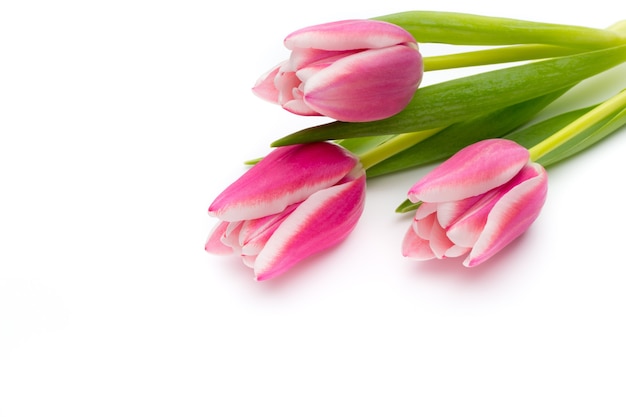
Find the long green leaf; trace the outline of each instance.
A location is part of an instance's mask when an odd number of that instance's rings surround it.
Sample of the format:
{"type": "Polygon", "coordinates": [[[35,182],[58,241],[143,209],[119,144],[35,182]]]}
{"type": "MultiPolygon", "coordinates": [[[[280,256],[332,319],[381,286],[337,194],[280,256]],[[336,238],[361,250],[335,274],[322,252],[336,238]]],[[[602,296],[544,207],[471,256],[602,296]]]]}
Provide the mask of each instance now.
{"type": "MultiPolygon", "coordinates": [[[[606,118],[601,122],[585,130],[574,137],[537,160],[541,164],[546,167],[554,164],[572,156],[595,144],[626,124],[626,110],[621,110],[606,118]]],[[[594,105],[586,108],[574,110],[551,118],[514,132],[504,137],[515,141],[528,148],[532,147],[568,125],[595,107],[594,105]]]]}
{"type": "Polygon", "coordinates": [[[334,122],[309,128],[295,132],[276,141],[271,145],[278,146],[328,140],[413,132],[443,127],[553,92],[560,90],[613,67],[626,60],[626,45],[617,47],[536,62],[482,73],[435,84],[418,89],[413,99],[403,111],[392,117],[379,121],[356,123],[334,122]]]}
{"type": "Polygon", "coordinates": [[[442,160],[449,157],[464,147],[483,139],[502,137],[526,123],[541,110],[565,93],[569,89],[565,89],[520,103],[465,121],[454,124],[429,138],[369,168],[366,173],[370,178],[420,166],[442,160]]]}
{"type": "Polygon", "coordinates": [[[576,26],[537,22],[513,19],[450,12],[432,11],[409,11],[373,18],[401,26],[411,33],[418,42],[431,43],[442,43],[462,45],[508,45],[537,43],[591,49],[605,48],[623,43],[623,39],[614,31],[576,26]]]}

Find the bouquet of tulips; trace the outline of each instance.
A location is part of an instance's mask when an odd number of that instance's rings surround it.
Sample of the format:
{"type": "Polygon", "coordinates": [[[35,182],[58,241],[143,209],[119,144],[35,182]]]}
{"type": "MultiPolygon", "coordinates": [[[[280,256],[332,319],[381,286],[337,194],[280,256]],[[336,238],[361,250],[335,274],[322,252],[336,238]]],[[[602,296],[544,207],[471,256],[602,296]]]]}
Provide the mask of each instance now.
{"type": "Polygon", "coordinates": [[[302,260],[339,243],[354,229],[364,208],[367,178],[442,162],[414,184],[399,203],[397,212],[415,212],[401,245],[402,256],[422,260],[462,257],[467,268],[482,264],[527,230],[538,216],[546,200],[548,185],[547,166],[568,158],[604,138],[626,123],[626,91],[618,85],[614,96],[601,103],[535,122],[536,115],[577,84],[626,61],[626,21],[601,29],[445,12],[411,11],[368,19],[331,22],[297,30],[285,38],[284,45],[291,51],[289,58],[264,74],[252,89],[255,94],[297,115],[329,117],[334,121],[295,132],[272,143],[274,150],[259,160],[219,195],[209,207],[209,214],[220,219],[206,241],[205,250],[217,254],[234,254],[253,270],[257,281],[277,277],[302,260]],[[428,71],[506,63],[516,64],[423,87],[419,86],[428,71]],[[422,42],[477,46],[476,50],[441,56],[422,56],[419,46],[422,42]]]}

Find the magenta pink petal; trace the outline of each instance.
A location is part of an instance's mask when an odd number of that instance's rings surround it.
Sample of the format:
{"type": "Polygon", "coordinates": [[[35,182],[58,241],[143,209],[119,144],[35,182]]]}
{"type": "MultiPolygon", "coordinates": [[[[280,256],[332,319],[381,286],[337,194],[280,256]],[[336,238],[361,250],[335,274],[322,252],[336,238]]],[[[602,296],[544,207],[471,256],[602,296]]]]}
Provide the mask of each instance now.
{"type": "Polygon", "coordinates": [[[408,46],[400,45],[377,50],[368,50],[356,53],[339,60],[311,77],[304,86],[304,101],[314,110],[329,117],[339,120],[351,122],[371,121],[386,118],[398,113],[409,103],[421,81],[422,73],[422,58],[417,50],[408,46]]]}
{"type": "Polygon", "coordinates": [[[271,237],[257,257],[255,263],[255,275],[257,280],[266,280],[281,274],[303,259],[337,244],[345,238],[356,225],[363,210],[365,194],[365,174],[357,179],[316,192],[301,204],[295,210],[289,217],[285,219],[271,237]]]}
{"type": "Polygon", "coordinates": [[[465,206],[465,210],[463,214],[454,221],[446,230],[447,236],[457,245],[465,247],[472,247],[476,242],[481,234],[486,223],[489,213],[501,196],[505,194],[508,189],[501,189],[505,186],[490,191],[483,195],[466,199],[461,201],[468,203],[473,201],[473,204],[465,206]]]}
{"type": "Polygon", "coordinates": [[[464,264],[469,267],[478,265],[491,257],[527,230],[538,216],[542,207],[545,202],[547,193],[547,173],[541,165],[534,163],[530,163],[519,174],[520,181],[510,191],[500,198],[493,208],[482,233],[464,264]]]}
{"type": "Polygon", "coordinates": [[[292,33],[286,37],[284,44],[288,49],[301,48],[312,48],[333,51],[372,48],[383,48],[398,44],[415,42],[414,38],[403,28],[389,23],[372,20],[342,20],[303,28],[292,33]]]}
{"type": "Polygon", "coordinates": [[[209,207],[209,214],[216,216],[222,220],[231,221],[254,219],[281,212],[289,205],[302,201],[315,192],[336,184],[340,180],[356,166],[358,159],[341,147],[327,142],[321,142],[310,144],[289,146],[277,148],[223,191],[209,207]]]}
{"type": "Polygon", "coordinates": [[[415,184],[409,191],[409,198],[413,201],[440,202],[459,200],[478,195],[486,192],[505,183],[515,176],[529,160],[528,150],[513,141],[501,139],[492,139],[478,142],[463,149],[441,164],[415,184]]]}

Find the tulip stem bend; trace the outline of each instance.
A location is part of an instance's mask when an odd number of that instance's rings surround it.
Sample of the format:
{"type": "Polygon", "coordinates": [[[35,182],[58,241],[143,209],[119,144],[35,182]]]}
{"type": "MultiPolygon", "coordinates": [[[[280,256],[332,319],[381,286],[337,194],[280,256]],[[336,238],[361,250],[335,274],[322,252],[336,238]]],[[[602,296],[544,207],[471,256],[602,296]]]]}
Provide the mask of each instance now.
{"type": "Polygon", "coordinates": [[[626,108],[626,90],[623,91],[602,103],[542,141],[529,149],[531,160],[536,161],[547,154],[566,143],[580,133],[619,111],[626,108]]]}
{"type": "Polygon", "coordinates": [[[392,138],[378,146],[370,150],[365,152],[359,156],[362,165],[365,170],[391,157],[432,136],[442,130],[443,130],[443,127],[415,132],[405,133],[396,135],[392,138]]]}

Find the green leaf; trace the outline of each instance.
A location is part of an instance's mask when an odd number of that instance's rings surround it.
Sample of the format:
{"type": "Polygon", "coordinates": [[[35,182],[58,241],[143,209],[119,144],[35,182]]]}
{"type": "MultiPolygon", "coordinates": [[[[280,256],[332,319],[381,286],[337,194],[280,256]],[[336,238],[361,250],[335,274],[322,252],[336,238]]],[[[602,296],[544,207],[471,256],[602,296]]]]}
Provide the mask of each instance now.
{"type": "Polygon", "coordinates": [[[431,11],[410,11],[377,17],[372,19],[392,23],[402,27],[411,33],[418,42],[429,43],[442,43],[462,45],[503,45],[526,44],[546,44],[589,49],[605,48],[618,45],[623,42],[623,38],[613,31],[576,26],[537,22],[505,18],[484,16],[451,12],[431,11]]]}
{"type": "Polygon", "coordinates": [[[435,84],[418,89],[413,99],[403,111],[392,117],[383,120],[361,123],[333,122],[298,131],[274,142],[272,146],[281,146],[299,143],[413,132],[443,127],[550,93],[560,90],[613,67],[626,60],[626,45],[617,47],[536,62],[482,73],[435,84]]]}
{"type": "Polygon", "coordinates": [[[348,150],[353,153],[358,155],[366,152],[372,149],[385,142],[393,137],[393,135],[380,135],[382,136],[362,137],[363,138],[349,139],[336,141],[336,143],[340,145],[348,150]]]}
{"type": "Polygon", "coordinates": [[[371,167],[367,171],[368,177],[374,177],[424,165],[438,161],[449,157],[464,147],[483,139],[501,137],[531,120],[532,117],[567,91],[567,88],[559,91],[520,103],[465,121],[454,124],[429,138],[371,167]]]}
{"type": "Polygon", "coordinates": [[[421,204],[421,202],[414,203],[407,199],[397,207],[395,211],[398,213],[405,213],[416,210],[421,204]]]}
{"type": "Polygon", "coordinates": [[[560,154],[549,153],[537,161],[543,164],[550,165],[570,157],[582,151],[608,136],[617,130],[623,127],[626,123],[626,110],[622,110],[613,117],[608,119],[603,123],[577,136],[568,142],[563,148],[560,154]]]}
{"type": "MultiPolygon", "coordinates": [[[[561,161],[578,153],[598,142],[626,124],[626,110],[622,110],[614,113],[595,125],[581,132],[564,144],[556,148],[536,161],[546,167],[561,161]]],[[[555,116],[551,118],[514,132],[506,136],[506,138],[513,140],[528,148],[534,146],[560,130],[597,106],[591,106],[581,109],[575,110],[555,116]]]]}

